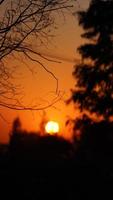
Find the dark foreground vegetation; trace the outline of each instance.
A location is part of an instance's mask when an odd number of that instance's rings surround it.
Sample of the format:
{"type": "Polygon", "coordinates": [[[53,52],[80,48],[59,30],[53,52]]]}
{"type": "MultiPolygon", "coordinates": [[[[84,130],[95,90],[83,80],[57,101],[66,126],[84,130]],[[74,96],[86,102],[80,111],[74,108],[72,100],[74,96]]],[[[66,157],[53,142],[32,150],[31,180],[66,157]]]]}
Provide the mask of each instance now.
{"type": "Polygon", "coordinates": [[[0,145],[0,172],[1,188],[0,193],[1,199],[6,199],[7,196],[9,200],[10,199],[28,199],[32,200],[45,198],[46,199],[50,198],[54,199],[56,197],[60,199],[79,199],[82,197],[92,199],[93,197],[97,198],[101,198],[104,196],[108,197],[112,194],[113,172],[113,139],[109,134],[105,134],[106,130],[102,123],[98,125],[98,126],[94,124],[88,131],[88,127],[85,134],[79,141],[75,139],[72,143],[60,137],[47,135],[43,136],[33,133],[26,133],[26,132],[14,127],[12,133],[10,137],[10,142],[8,146],[0,145]]]}

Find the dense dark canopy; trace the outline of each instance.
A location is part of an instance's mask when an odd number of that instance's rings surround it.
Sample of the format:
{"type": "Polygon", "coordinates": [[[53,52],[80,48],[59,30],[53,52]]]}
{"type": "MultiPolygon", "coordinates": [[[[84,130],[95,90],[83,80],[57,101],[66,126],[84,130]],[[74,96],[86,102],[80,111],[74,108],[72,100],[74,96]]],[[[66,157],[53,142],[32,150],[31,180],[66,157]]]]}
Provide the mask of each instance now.
{"type": "Polygon", "coordinates": [[[94,114],[105,119],[109,120],[113,115],[113,25],[112,21],[113,13],[113,1],[111,0],[103,1],[105,0],[92,0],[89,7],[86,11],[82,11],[78,12],[78,16],[79,24],[83,28],[84,32],[82,35],[83,38],[88,39],[89,42],[87,42],[79,47],[78,50],[81,56],[81,62],[75,66],[73,74],[77,81],[75,89],[72,93],[72,100],[79,105],[78,106],[81,112],[87,111],[90,115],[94,114]]]}

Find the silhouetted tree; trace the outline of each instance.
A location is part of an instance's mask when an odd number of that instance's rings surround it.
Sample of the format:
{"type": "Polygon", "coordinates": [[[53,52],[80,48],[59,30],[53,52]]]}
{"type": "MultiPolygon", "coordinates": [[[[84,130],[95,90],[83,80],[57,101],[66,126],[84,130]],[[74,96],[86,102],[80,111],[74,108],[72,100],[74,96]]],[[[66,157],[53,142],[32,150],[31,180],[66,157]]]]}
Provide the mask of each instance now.
{"type": "Polygon", "coordinates": [[[12,127],[12,135],[15,135],[20,133],[21,131],[21,122],[19,118],[17,117],[14,121],[12,127]]]}
{"type": "Polygon", "coordinates": [[[42,137],[43,136],[45,135],[45,126],[48,121],[48,118],[46,114],[45,110],[43,110],[41,121],[39,125],[39,131],[42,137]]]}
{"type": "Polygon", "coordinates": [[[72,95],[69,101],[71,101],[76,104],[81,114],[74,122],[74,135],[76,140],[76,132],[79,131],[81,135],[81,139],[79,145],[79,154],[78,158],[82,160],[82,162],[86,162],[92,163],[97,166],[101,168],[102,174],[110,175],[112,170],[110,169],[113,164],[113,126],[113,25],[112,21],[113,11],[113,0],[91,0],[91,1],[87,10],[78,12],[79,25],[83,28],[84,32],[81,36],[89,41],[79,47],[78,51],[81,56],[81,61],[75,66],[73,74],[76,80],[75,88],[72,92],[72,95]]]}
{"type": "Polygon", "coordinates": [[[19,117],[15,118],[14,122],[13,120],[12,128],[10,136],[9,148],[11,152],[15,152],[16,153],[17,148],[18,150],[18,146],[21,146],[20,143],[22,133],[21,122],[19,118],[17,118],[19,117]]]}
{"type": "Polygon", "coordinates": [[[71,100],[78,105],[78,108],[82,114],[86,114],[91,120],[93,115],[100,120],[110,121],[113,116],[113,58],[113,25],[112,21],[113,11],[113,1],[111,0],[103,1],[105,0],[92,0],[87,10],[78,12],[79,25],[84,29],[84,32],[81,36],[84,38],[89,40],[89,42],[82,45],[78,48],[78,52],[80,53],[81,57],[81,62],[76,65],[73,74],[76,80],[75,88],[72,92],[71,100]]]}

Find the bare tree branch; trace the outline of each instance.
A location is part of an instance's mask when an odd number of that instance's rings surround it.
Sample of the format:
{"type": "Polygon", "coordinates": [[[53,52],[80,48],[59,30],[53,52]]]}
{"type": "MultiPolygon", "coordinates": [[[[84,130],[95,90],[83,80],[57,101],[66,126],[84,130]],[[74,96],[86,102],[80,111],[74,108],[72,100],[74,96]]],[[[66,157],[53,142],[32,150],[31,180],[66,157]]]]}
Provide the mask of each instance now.
{"type": "Polygon", "coordinates": [[[33,58],[26,52],[24,52],[24,53],[30,60],[39,64],[40,66],[41,64],[41,66],[45,71],[51,75],[52,75],[52,76],[56,81],[56,95],[58,92],[58,79],[54,74],[53,72],[52,72],[41,63],[40,61],[33,58]]]}
{"type": "Polygon", "coordinates": [[[61,100],[62,100],[63,94],[61,95],[62,94],[58,94],[56,98],[54,98],[52,102],[48,103],[48,105],[40,107],[37,107],[37,105],[33,105],[29,107],[25,106],[24,107],[21,103],[20,106],[15,104],[9,104],[2,102],[0,102],[0,106],[3,107],[14,110],[23,111],[21,110],[31,111],[35,111],[44,110],[55,105],[55,104],[61,100]]]}
{"type": "Polygon", "coordinates": [[[0,0],[0,8],[1,12],[0,17],[0,106],[11,109],[20,110],[38,110],[45,109],[57,102],[60,98],[58,91],[58,79],[53,72],[48,69],[40,60],[40,58],[51,62],[55,62],[60,63],[60,62],[50,59],[43,54],[38,51],[34,49],[32,42],[35,39],[39,46],[45,43],[51,36],[51,29],[54,28],[55,20],[55,14],[60,11],[71,8],[73,6],[72,3],[74,0],[28,0],[0,0]],[[9,56],[12,56],[21,53],[22,56],[25,55],[26,59],[29,59],[39,65],[56,80],[56,93],[59,97],[46,106],[41,107],[33,106],[32,105],[28,107],[22,104],[22,99],[18,99],[19,96],[18,91],[19,85],[15,85],[13,79],[14,81],[14,69],[6,65],[6,62],[9,56]]]}

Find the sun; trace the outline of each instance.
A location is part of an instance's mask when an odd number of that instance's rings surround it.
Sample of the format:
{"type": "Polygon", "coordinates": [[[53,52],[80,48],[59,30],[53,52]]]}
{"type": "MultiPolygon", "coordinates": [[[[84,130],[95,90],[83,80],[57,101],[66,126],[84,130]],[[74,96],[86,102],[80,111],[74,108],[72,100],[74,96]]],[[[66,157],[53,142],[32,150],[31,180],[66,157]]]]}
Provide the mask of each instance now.
{"type": "Polygon", "coordinates": [[[52,135],[59,132],[59,124],[57,122],[53,121],[51,121],[47,122],[47,124],[45,126],[45,128],[46,132],[52,135]]]}

